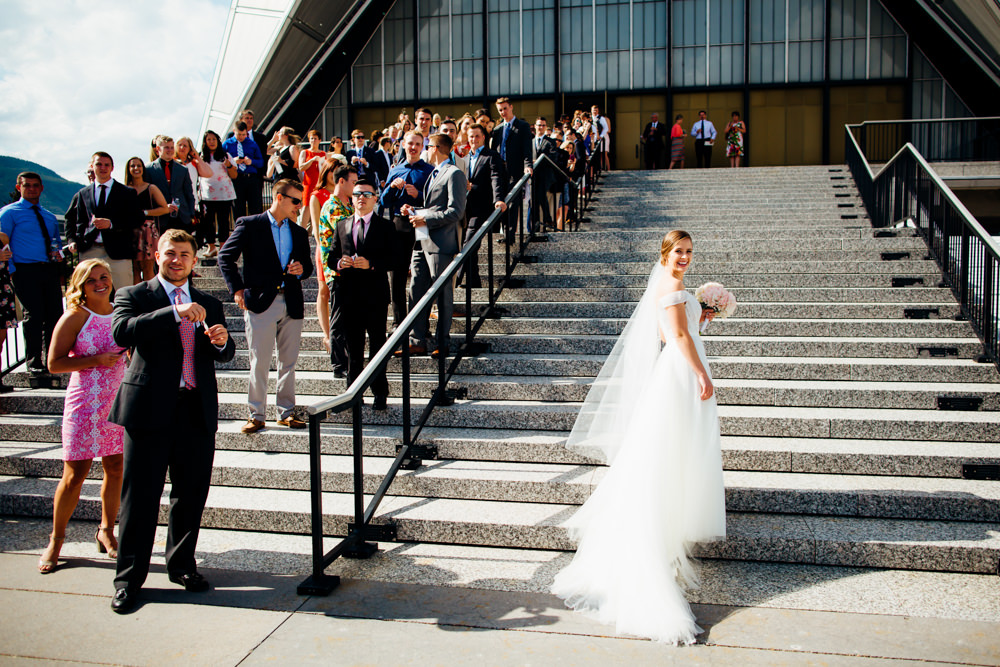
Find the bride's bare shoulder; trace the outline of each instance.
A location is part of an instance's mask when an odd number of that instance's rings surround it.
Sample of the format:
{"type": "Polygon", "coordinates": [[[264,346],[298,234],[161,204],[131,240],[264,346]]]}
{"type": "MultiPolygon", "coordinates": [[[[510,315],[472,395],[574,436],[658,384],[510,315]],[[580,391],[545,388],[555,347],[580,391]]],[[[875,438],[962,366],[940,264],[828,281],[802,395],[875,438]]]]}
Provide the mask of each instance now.
{"type": "Polygon", "coordinates": [[[664,274],[660,279],[656,287],[656,295],[658,299],[668,294],[686,290],[682,281],[668,274],[664,274]]]}

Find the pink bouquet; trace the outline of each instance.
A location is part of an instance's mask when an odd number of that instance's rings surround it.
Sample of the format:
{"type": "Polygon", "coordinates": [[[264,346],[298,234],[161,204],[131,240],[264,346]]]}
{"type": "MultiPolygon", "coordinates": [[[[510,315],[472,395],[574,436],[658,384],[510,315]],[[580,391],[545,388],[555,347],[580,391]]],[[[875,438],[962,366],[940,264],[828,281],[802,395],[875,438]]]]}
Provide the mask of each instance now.
{"type": "MultiPolygon", "coordinates": [[[[726,318],[734,313],[737,305],[737,301],[734,295],[723,287],[721,283],[709,282],[702,285],[695,290],[695,296],[702,306],[703,310],[712,310],[717,318],[726,318]]],[[[699,329],[703,333],[706,329],[709,321],[704,321],[699,329]]]]}

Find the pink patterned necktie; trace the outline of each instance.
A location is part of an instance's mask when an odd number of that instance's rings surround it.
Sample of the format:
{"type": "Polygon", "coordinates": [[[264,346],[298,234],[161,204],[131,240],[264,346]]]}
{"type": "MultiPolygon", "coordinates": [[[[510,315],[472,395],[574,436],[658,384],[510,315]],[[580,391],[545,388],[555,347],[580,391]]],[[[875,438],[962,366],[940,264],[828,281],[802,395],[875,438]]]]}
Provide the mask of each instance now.
{"type": "MultiPolygon", "coordinates": [[[[186,389],[194,389],[196,385],[194,358],[195,336],[195,327],[193,322],[182,318],[179,324],[180,336],[184,354],[182,368],[182,376],[186,389]]],[[[179,306],[184,303],[182,299],[183,291],[180,287],[174,290],[174,303],[179,306]]]]}

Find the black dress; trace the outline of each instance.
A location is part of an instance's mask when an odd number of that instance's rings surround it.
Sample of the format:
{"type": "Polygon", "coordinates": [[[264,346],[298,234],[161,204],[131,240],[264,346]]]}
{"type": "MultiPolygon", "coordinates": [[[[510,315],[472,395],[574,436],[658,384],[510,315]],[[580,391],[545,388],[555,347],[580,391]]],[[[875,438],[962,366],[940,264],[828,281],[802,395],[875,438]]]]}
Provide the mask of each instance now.
{"type": "Polygon", "coordinates": [[[291,146],[287,146],[278,153],[279,160],[278,171],[275,177],[275,181],[283,179],[299,180],[299,173],[291,154],[291,146]]]}

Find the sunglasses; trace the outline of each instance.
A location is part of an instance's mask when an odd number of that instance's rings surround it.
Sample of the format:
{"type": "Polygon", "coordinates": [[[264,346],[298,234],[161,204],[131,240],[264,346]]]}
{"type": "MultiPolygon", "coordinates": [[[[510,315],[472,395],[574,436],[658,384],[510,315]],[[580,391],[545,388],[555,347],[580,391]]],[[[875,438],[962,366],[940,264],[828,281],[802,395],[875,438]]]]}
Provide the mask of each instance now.
{"type": "Polygon", "coordinates": [[[302,203],[302,199],[300,198],[293,197],[283,194],[282,195],[283,197],[287,199],[293,203],[293,205],[299,205],[302,203]]]}
{"type": "Polygon", "coordinates": [[[376,196],[374,192],[360,191],[352,191],[352,197],[359,198],[372,198],[376,196]]]}

